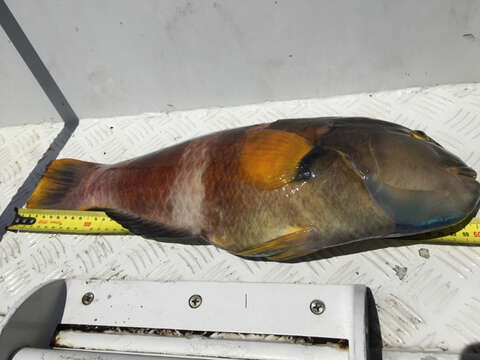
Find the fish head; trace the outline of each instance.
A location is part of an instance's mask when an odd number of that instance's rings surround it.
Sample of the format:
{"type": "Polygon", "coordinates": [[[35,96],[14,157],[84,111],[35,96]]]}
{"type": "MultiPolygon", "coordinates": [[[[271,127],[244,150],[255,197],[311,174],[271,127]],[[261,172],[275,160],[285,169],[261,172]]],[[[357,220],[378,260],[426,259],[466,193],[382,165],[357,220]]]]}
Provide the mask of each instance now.
{"type": "Polygon", "coordinates": [[[422,131],[414,130],[388,123],[363,127],[351,134],[350,139],[356,139],[346,148],[345,153],[355,171],[364,181],[367,190],[371,198],[396,224],[396,235],[424,233],[449,227],[462,222],[476,213],[480,205],[480,185],[476,180],[477,173],[458,157],[446,149],[422,131]]]}

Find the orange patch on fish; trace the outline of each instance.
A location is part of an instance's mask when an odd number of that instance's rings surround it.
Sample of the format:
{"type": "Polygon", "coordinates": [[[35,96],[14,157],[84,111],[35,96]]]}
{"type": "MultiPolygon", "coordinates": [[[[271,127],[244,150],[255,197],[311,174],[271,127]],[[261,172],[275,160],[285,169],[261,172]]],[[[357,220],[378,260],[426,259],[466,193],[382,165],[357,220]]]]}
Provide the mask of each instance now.
{"type": "Polygon", "coordinates": [[[293,133],[277,130],[266,129],[248,134],[239,157],[239,169],[240,175],[243,180],[257,188],[265,190],[278,188],[294,180],[297,174],[299,164],[304,156],[312,150],[313,145],[303,137],[293,133]]]}

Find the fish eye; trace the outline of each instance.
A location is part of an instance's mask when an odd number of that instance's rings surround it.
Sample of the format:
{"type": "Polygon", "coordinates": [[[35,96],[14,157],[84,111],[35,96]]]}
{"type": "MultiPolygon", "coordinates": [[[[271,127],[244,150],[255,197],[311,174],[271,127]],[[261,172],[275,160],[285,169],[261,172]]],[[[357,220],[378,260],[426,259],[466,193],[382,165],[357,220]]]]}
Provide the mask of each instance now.
{"type": "Polygon", "coordinates": [[[415,130],[410,133],[410,134],[412,137],[425,141],[429,141],[429,138],[423,131],[419,130],[415,130]]]}

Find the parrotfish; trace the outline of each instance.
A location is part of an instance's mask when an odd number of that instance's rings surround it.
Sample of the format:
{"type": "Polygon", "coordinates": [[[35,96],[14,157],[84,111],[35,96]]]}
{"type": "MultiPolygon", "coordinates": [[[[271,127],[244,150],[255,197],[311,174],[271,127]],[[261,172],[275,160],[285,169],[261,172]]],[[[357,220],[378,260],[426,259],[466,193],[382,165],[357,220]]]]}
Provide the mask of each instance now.
{"type": "Polygon", "coordinates": [[[67,159],[56,160],[51,163],[27,204],[28,208],[91,210],[101,210],[133,233],[149,238],[166,241],[199,238],[238,256],[283,261],[298,259],[322,249],[366,239],[400,237],[431,232],[457,224],[474,215],[480,206],[480,185],[476,180],[476,172],[423,132],[380,120],[365,118],[308,118],[304,119],[290,119],[222,131],[197,138],[133,159],[110,165],[67,159]]]}

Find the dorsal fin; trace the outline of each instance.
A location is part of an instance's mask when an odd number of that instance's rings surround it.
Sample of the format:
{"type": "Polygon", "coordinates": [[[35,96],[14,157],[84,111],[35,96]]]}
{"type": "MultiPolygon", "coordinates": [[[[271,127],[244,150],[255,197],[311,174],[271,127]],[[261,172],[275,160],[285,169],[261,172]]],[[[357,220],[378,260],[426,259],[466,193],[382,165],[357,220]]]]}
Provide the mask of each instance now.
{"type": "Polygon", "coordinates": [[[268,190],[278,188],[296,179],[298,171],[298,167],[303,157],[311,151],[314,147],[308,140],[294,133],[278,130],[264,129],[248,134],[240,154],[239,161],[239,166],[240,176],[248,183],[260,189],[268,190]]]}
{"type": "Polygon", "coordinates": [[[146,238],[157,240],[160,239],[164,242],[168,242],[168,238],[173,240],[170,242],[178,242],[178,238],[188,238],[193,240],[188,242],[188,244],[206,244],[204,239],[196,241],[193,241],[194,235],[189,231],[182,229],[177,229],[132,215],[119,210],[109,209],[98,209],[105,212],[109,217],[117,222],[134,234],[142,236],[146,238]]]}

